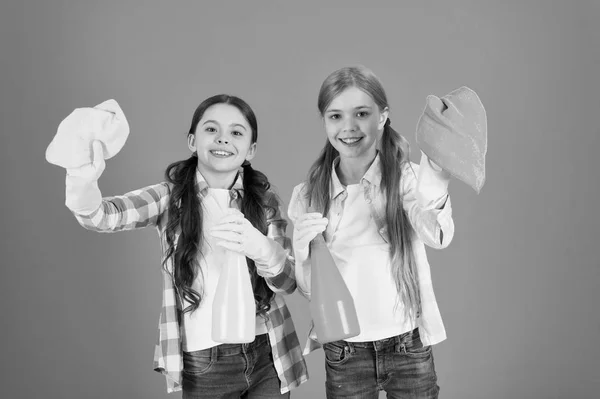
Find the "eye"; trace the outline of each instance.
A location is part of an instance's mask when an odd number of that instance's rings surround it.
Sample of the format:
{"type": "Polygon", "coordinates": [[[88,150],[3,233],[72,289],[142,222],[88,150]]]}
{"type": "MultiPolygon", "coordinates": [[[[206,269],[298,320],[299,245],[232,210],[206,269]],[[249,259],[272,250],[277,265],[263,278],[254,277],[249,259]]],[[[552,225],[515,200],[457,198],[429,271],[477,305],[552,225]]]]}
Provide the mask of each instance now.
{"type": "Polygon", "coordinates": [[[361,111],[357,113],[357,116],[360,118],[366,118],[371,114],[367,111],[361,111]]]}
{"type": "Polygon", "coordinates": [[[233,132],[232,130],[232,135],[237,136],[243,136],[243,133],[239,131],[235,130],[233,132]]]}
{"type": "Polygon", "coordinates": [[[205,128],[205,131],[210,132],[216,132],[216,129],[213,127],[209,126],[205,128]]]}
{"type": "Polygon", "coordinates": [[[329,117],[331,120],[337,120],[341,118],[341,115],[339,114],[330,114],[329,117]]]}

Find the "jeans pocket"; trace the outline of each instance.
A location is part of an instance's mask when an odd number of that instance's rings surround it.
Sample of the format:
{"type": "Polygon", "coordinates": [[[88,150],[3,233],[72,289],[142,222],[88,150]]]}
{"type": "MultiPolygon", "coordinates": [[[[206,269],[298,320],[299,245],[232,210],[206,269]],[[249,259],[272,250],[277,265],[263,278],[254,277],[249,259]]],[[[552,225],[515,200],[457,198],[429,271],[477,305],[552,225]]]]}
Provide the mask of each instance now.
{"type": "Polygon", "coordinates": [[[424,346],[420,338],[418,329],[415,329],[406,337],[404,342],[403,347],[402,353],[414,358],[425,358],[429,356],[433,348],[430,345],[424,346]]]}
{"type": "Polygon", "coordinates": [[[432,348],[429,344],[428,346],[422,346],[417,348],[415,347],[406,348],[406,350],[405,354],[411,357],[416,358],[425,358],[429,356],[432,350],[432,348]]]}
{"type": "Polygon", "coordinates": [[[323,345],[323,350],[324,348],[326,362],[331,365],[341,365],[347,362],[351,355],[348,346],[343,343],[333,342],[335,343],[327,343],[323,345]]]}
{"type": "Polygon", "coordinates": [[[183,372],[192,375],[199,375],[207,373],[210,370],[214,363],[211,359],[210,349],[208,350],[203,350],[192,352],[184,352],[184,367],[183,372]]]}

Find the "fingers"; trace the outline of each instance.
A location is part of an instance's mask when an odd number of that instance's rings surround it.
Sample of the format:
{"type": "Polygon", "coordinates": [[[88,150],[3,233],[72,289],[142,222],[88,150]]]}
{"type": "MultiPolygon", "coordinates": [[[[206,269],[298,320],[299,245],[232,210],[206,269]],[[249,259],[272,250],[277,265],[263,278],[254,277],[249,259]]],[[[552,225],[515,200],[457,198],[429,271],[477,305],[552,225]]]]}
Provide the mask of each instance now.
{"type": "Polygon", "coordinates": [[[303,232],[297,237],[296,241],[302,243],[306,245],[316,237],[316,236],[324,231],[324,229],[319,231],[312,230],[314,231],[307,231],[303,232]]]}
{"type": "Polygon", "coordinates": [[[296,232],[297,233],[299,237],[305,236],[307,234],[313,234],[315,235],[321,233],[326,230],[327,224],[328,223],[322,223],[320,224],[316,224],[312,225],[304,226],[300,229],[297,229],[296,232]]]}
{"type": "Polygon", "coordinates": [[[320,214],[306,214],[309,216],[299,218],[295,226],[295,230],[313,229],[317,228],[317,229],[322,227],[324,229],[328,223],[328,219],[320,216],[320,214]]]}
{"type": "Polygon", "coordinates": [[[220,219],[217,226],[219,226],[229,224],[237,224],[239,225],[243,224],[243,220],[245,219],[243,213],[234,208],[230,208],[225,211],[225,216],[220,219]]]}
{"type": "Polygon", "coordinates": [[[323,218],[323,216],[321,213],[317,212],[309,212],[300,216],[298,220],[300,221],[310,219],[316,219],[323,218]]]}
{"type": "Polygon", "coordinates": [[[231,222],[226,222],[220,223],[212,227],[210,231],[212,232],[227,231],[234,232],[240,234],[244,233],[245,228],[244,224],[238,223],[234,222],[236,221],[229,221],[231,222]]]}
{"type": "Polygon", "coordinates": [[[328,219],[323,217],[322,214],[313,212],[301,216],[298,220],[294,228],[294,245],[299,249],[303,249],[307,247],[311,240],[312,240],[319,234],[326,230],[328,223],[328,219]]]}

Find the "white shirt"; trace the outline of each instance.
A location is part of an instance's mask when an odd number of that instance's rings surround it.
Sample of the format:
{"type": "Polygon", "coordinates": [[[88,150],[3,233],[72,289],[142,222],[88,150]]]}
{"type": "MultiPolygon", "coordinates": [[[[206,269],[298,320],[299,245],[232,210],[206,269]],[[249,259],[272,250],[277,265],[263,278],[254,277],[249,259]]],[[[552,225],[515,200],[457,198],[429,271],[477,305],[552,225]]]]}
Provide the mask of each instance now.
{"type": "MultiPolygon", "coordinates": [[[[404,320],[401,305],[393,312],[396,301],[396,289],[390,268],[389,247],[385,219],[385,198],[378,192],[381,181],[381,166],[378,154],[359,184],[343,186],[334,170],[339,158],[332,164],[331,205],[328,215],[329,222],[324,235],[328,246],[354,300],[362,334],[347,341],[373,341],[394,336],[418,327],[423,345],[430,345],[444,341],[446,335],[433,290],[430,271],[424,245],[439,249],[448,246],[454,234],[451,203],[447,191],[448,179],[432,168],[427,157],[422,153],[421,165],[405,165],[402,171],[401,192],[403,206],[416,233],[412,243],[414,257],[418,273],[422,310],[421,316],[416,320],[404,320]]],[[[310,259],[307,251],[294,250],[296,265],[296,278],[299,291],[310,300],[310,259]]],[[[290,219],[294,222],[307,211],[308,204],[304,194],[305,183],[294,188],[288,211],[290,219]]],[[[312,325],[304,355],[319,347],[312,325]]]]}
{"type": "MultiPolygon", "coordinates": [[[[183,343],[183,350],[189,352],[210,348],[222,344],[211,339],[212,328],[212,309],[214,296],[226,250],[216,244],[215,240],[211,238],[209,231],[222,218],[229,207],[230,199],[229,189],[221,189],[209,188],[202,202],[203,212],[203,226],[202,226],[204,241],[202,249],[203,256],[198,258],[201,271],[191,287],[198,292],[203,292],[202,300],[199,307],[193,312],[185,312],[183,320],[185,331],[185,339],[183,343]]],[[[264,319],[257,315],[256,320],[256,335],[267,333],[267,329],[264,319]]],[[[191,304],[187,301],[183,301],[184,308],[191,304]]]]}
{"type": "Polygon", "coordinates": [[[389,244],[381,237],[374,219],[370,214],[370,205],[366,202],[363,194],[364,190],[361,184],[346,185],[347,195],[343,207],[343,215],[335,231],[331,234],[328,246],[332,253],[333,258],[353,298],[361,331],[360,335],[345,340],[353,342],[373,341],[403,333],[414,329],[413,320],[404,320],[399,312],[394,310],[397,296],[397,289],[391,274],[389,251],[389,244]]]}

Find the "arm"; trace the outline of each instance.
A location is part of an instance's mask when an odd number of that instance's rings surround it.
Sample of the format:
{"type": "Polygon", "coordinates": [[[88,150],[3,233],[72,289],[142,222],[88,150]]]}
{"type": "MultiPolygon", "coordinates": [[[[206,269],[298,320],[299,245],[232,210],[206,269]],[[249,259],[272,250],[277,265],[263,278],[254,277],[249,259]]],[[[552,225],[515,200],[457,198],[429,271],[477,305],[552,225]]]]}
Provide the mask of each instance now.
{"type": "Polygon", "coordinates": [[[418,237],[427,245],[433,248],[440,249],[447,247],[450,243],[454,234],[454,223],[452,217],[452,210],[451,201],[447,189],[450,176],[430,162],[426,155],[422,154],[420,165],[403,165],[401,188],[402,192],[403,206],[418,237]]]}
{"type": "Polygon", "coordinates": [[[285,235],[286,221],[282,218],[277,197],[274,193],[268,191],[265,209],[267,217],[267,235],[264,234],[252,225],[242,212],[231,207],[221,221],[210,230],[210,234],[218,240],[216,244],[232,251],[240,253],[253,260],[258,274],[264,278],[273,292],[292,294],[296,287],[293,271],[293,260],[286,249],[289,245],[289,240],[285,235]]]}
{"type": "Polygon", "coordinates": [[[258,260],[254,260],[257,267],[257,273],[264,278],[270,288],[275,292],[291,294],[295,291],[296,287],[293,264],[294,260],[291,254],[291,242],[286,233],[287,221],[283,218],[278,197],[273,193],[269,191],[267,200],[268,208],[266,209],[267,213],[267,238],[272,241],[275,249],[270,259],[266,261],[258,260]]]}
{"type": "MultiPolygon", "coordinates": [[[[294,272],[298,291],[309,300],[311,295],[311,263],[309,255],[309,247],[303,248],[298,248],[298,245],[294,245],[293,252],[295,261],[294,264],[294,272]]],[[[295,187],[293,191],[288,209],[288,215],[295,227],[298,224],[299,218],[303,215],[307,213],[307,202],[304,193],[304,183],[295,187]]],[[[294,240],[296,240],[296,231],[294,231],[294,240]]]]}
{"type": "MultiPolygon", "coordinates": [[[[100,205],[89,214],[72,211],[79,224],[89,230],[106,233],[137,229],[158,225],[168,206],[169,195],[170,191],[167,183],[160,183],[129,192],[123,195],[102,198],[98,188],[95,196],[100,198],[100,205]]],[[[69,190],[67,189],[67,198],[69,198],[69,190]]]]}
{"type": "Polygon", "coordinates": [[[113,232],[141,228],[151,225],[157,225],[161,216],[168,206],[169,188],[166,183],[158,184],[133,191],[121,196],[102,198],[98,184],[98,180],[105,168],[102,146],[99,141],[95,141],[92,146],[92,162],[77,168],[67,169],[65,197],[66,196],[65,204],[73,213],[80,224],[87,229],[99,232],[113,232]]]}

